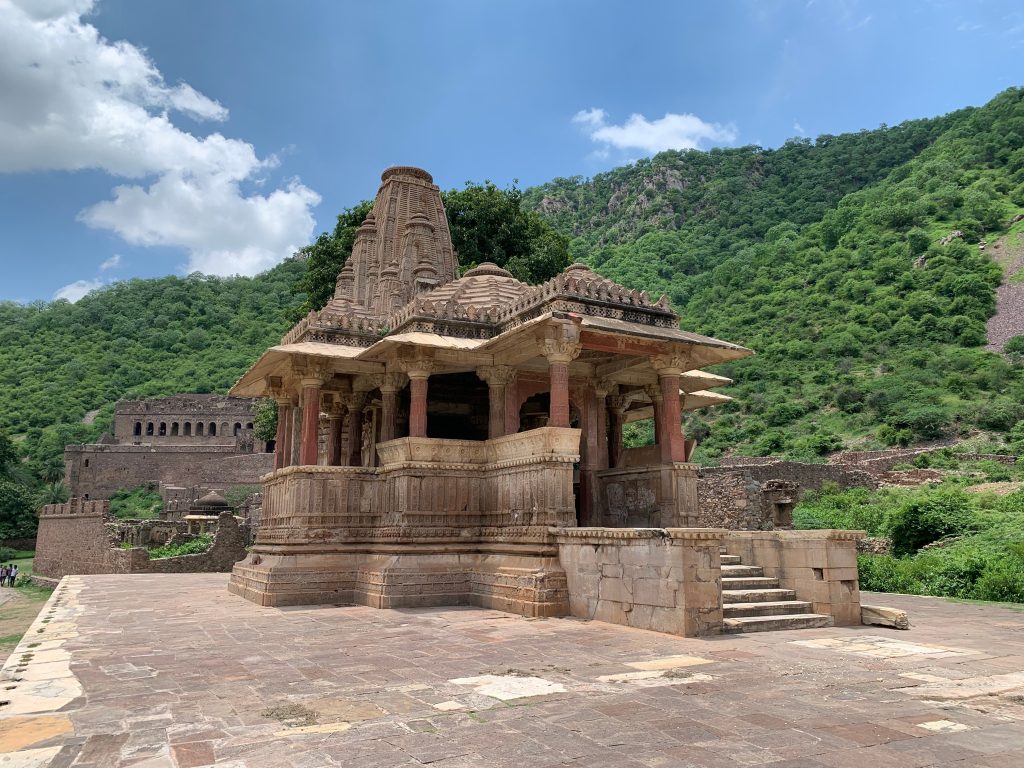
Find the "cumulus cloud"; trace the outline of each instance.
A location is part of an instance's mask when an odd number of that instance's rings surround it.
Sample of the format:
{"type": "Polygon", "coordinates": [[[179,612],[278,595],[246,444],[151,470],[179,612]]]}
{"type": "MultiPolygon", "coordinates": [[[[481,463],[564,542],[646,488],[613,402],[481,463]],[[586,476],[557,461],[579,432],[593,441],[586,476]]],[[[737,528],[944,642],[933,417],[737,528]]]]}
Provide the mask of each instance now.
{"type": "Polygon", "coordinates": [[[120,254],[115,254],[101,263],[99,267],[100,271],[104,271],[116,268],[121,265],[122,258],[120,254]]]}
{"type": "Polygon", "coordinates": [[[801,136],[805,136],[807,135],[805,130],[799,122],[795,120],[793,124],[793,130],[797,132],[801,136]]]}
{"type": "Polygon", "coordinates": [[[638,149],[651,154],[670,149],[698,149],[704,141],[711,144],[732,143],[738,134],[734,124],[709,123],[692,114],[667,113],[661,118],[649,120],[642,114],[634,113],[621,125],[609,124],[607,112],[599,107],[578,111],[571,121],[581,126],[591,139],[606,148],[611,147],[625,150],[638,149]]]}
{"type": "Polygon", "coordinates": [[[310,208],[319,203],[319,196],[296,180],[265,195],[246,195],[241,188],[243,181],[256,185],[277,162],[275,157],[260,158],[252,144],[214,132],[201,138],[174,125],[170,116],[177,112],[201,121],[225,121],[229,115],[226,107],[184,83],[170,85],[142,50],[125,41],[109,42],[81,17],[92,10],[94,0],[0,0],[0,101],[5,105],[0,120],[0,172],[97,169],[138,183],[117,186],[111,199],[86,208],[79,216],[89,226],[112,230],[132,244],[180,247],[189,251],[188,268],[219,274],[252,274],[270,266],[308,242],[315,223],[310,208]]]}
{"type": "Polygon", "coordinates": [[[98,280],[79,280],[64,286],[57,291],[53,296],[54,300],[64,299],[72,303],[76,302],[92,291],[98,289],[104,285],[103,281],[98,280]]]}

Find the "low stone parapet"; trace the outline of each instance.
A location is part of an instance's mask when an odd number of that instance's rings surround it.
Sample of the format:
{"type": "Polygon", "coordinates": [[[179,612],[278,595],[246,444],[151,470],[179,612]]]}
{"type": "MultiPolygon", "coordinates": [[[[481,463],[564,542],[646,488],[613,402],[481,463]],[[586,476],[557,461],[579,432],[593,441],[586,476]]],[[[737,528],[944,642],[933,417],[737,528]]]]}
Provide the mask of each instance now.
{"type": "Polygon", "coordinates": [[[553,530],[568,588],[570,613],[574,616],[685,636],[701,636],[720,633],[723,621],[719,551],[725,531],[718,529],[673,528],[664,529],[567,528],[553,530]]]}
{"type": "Polygon", "coordinates": [[[861,624],[860,596],[858,582],[856,542],[864,536],[863,531],[825,530],[728,531],[724,537],[724,545],[728,554],[741,556],[743,564],[763,567],[764,577],[779,579],[779,588],[795,590],[797,599],[812,603],[814,613],[832,615],[836,625],[847,626],[861,624]]]}

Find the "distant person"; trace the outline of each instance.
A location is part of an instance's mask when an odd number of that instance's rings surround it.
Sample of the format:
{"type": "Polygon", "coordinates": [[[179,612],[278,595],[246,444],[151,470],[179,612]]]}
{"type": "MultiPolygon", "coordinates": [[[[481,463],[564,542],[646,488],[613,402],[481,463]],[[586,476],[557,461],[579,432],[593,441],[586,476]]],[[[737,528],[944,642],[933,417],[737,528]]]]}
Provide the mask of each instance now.
{"type": "Polygon", "coordinates": [[[6,586],[9,575],[10,569],[8,565],[3,565],[0,569],[0,586],[6,586]]]}
{"type": "Polygon", "coordinates": [[[10,586],[15,587],[18,574],[18,567],[15,563],[10,570],[9,575],[10,586]]]}

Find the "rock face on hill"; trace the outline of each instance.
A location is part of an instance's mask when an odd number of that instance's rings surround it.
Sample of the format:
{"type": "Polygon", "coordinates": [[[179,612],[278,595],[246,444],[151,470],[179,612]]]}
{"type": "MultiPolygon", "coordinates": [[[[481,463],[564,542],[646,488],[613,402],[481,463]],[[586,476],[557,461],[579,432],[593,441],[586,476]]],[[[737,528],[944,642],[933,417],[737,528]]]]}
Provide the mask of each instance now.
{"type": "Polygon", "coordinates": [[[1008,340],[1018,335],[1024,335],[1024,278],[1024,238],[1024,232],[1019,232],[993,244],[991,248],[992,257],[1004,268],[1004,280],[997,290],[997,312],[987,323],[987,349],[994,351],[1001,351],[1008,340]]]}

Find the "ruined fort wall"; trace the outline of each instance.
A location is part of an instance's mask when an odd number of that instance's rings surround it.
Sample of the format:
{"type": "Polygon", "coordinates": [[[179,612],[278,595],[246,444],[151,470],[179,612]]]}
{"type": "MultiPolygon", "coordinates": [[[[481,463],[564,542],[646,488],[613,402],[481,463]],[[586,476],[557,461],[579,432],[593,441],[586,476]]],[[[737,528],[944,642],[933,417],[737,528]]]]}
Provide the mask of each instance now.
{"type": "Polygon", "coordinates": [[[229,511],[218,518],[218,529],[210,550],[201,554],[150,560],[147,550],[140,545],[163,543],[175,533],[185,531],[187,523],[169,523],[157,520],[135,521],[115,520],[109,515],[109,501],[87,501],[73,498],[69,502],[47,506],[40,512],[38,543],[33,568],[34,575],[55,581],[66,575],[87,575],[105,573],[140,573],[229,572],[236,561],[245,558],[247,531],[229,511]],[[131,549],[121,549],[121,542],[137,545],[131,549]]]}
{"type": "Polygon", "coordinates": [[[171,483],[176,485],[216,487],[222,489],[257,484],[261,476],[273,469],[273,453],[237,454],[232,446],[164,446],[158,449],[147,446],[90,444],[68,446],[65,450],[65,482],[74,495],[89,499],[106,498],[119,489],[132,488],[148,484],[171,483]]]}
{"type": "Polygon", "coordinates": [[[109,502],[73,499],[63,504],[47,505],[40,511],[36,553],[33,565],[33,572],[46,578],[57,579],[69,574],[85,574],[110,573],[108,555],[111,548],[111,540],[107,524],[110,520],[109,513],[109,502]]]}

